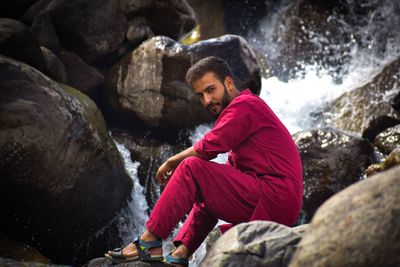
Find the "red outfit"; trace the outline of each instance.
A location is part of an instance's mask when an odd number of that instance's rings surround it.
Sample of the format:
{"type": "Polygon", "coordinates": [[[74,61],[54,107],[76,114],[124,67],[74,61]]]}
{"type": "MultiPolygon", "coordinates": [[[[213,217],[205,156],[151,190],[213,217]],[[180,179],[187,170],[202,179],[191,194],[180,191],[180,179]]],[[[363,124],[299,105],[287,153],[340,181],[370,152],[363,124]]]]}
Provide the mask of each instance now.
{"type": "Polygon", "coordinates": [[[214,127],[198,142],[193,146],[202,158],[190,157],[182,161],[173,174],[170,180],[155,206],[146,225],[149,230],[164,240],[187,212],[191,211],[183,226],[175,240],[176,243],[182,243],[188,247],[191,252],[195,251],[214,227],[219,219],[235,224],[256,220],[268,220],[291,226],[295,221],[301,208],[302,192],[302,170],[300,156],[289,132],[263,100],[246,89],[230,103],[221,113],[214,127]],[[220,164],[208,161],[214,158],[220,153],[230,152],[227,164],[220,164]]]}

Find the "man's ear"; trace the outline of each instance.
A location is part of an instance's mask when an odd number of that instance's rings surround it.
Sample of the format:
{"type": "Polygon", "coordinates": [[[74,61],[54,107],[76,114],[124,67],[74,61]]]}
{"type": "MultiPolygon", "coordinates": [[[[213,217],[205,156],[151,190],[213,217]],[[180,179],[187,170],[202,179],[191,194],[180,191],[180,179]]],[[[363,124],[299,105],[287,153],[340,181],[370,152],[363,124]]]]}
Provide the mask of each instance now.
{"type": "Polygon", "coordinates": [[[235,87],[233,79],[231,76],[226,76],[224,82],[224,84],[228,91],[231,92],[235,89],[235,87]]]}

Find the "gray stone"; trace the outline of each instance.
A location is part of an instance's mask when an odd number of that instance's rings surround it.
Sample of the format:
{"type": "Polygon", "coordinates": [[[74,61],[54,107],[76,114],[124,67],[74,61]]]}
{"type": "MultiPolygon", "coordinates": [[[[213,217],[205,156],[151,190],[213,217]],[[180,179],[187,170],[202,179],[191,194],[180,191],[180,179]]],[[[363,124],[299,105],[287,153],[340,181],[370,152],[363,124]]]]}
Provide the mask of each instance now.
{"type": "Polygon", "coordinates": [[[298,243],[302,237],[291,228],[276,223],[264,221],[255,221],[253,222],[240,224],[232,228],[225,233],[216,241],[199,266],[204,267],[213,266],[217,267],[222,266],[257,266],[280,267],[287,266],[295,250],[298,243]]]}
{"type": "Polygon", "coordinates": [[[377,136],[374,141],[374,145],[383,153],[387,155],[387,154],[391,153],[394,149],[400,146],[400,125],[397,125],[397,126],[389,128],[382,132],[378,135],[377,136]]]}
{"type": "Polygon", "coordinates": [[[400,266],[400,189],[400,166],[371,177],[349,187],[335,195],[323,204],[316,213],[297,249],[289,267],[334,267],[338,266],[355,267],[373,266],[378,267],[391,267],[400,266]]]}
{"type": "Polygon", "coordinates": [[[298,147],[303,165],[303,182],[304,186],[303,199],[303,209],[306,214],[307,220],[311,219],[316,209],[327,199],[331,196],[360,179],[369,165],[375,162],[374,151],[373,146],[366,140],[354,135],[332,128],[323,128],[319,129],[308,130],[297,133],[293,136],[298,147]]]}

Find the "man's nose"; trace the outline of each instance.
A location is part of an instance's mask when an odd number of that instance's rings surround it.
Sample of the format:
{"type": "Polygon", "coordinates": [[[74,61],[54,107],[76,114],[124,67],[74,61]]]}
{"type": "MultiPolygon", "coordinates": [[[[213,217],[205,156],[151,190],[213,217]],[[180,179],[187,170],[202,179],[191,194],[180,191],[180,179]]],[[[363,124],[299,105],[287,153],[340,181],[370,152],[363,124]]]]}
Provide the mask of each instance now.
{"type": "Polygon", "coordinates": [[[212,100],[212,99],[211,95],[207,94],[204,94],[203,99],[204,97],[204,102],[207,106],[212,100]]]}

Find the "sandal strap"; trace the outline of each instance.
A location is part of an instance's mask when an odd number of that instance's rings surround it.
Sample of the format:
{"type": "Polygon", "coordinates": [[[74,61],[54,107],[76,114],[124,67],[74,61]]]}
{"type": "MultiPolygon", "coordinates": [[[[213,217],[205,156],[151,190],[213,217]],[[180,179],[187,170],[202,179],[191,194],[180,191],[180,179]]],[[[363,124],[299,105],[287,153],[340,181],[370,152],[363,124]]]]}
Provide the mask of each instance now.
{"type": "Polygon", "coordinates": [[[162,243],[160,240],[152,241],[144,241],[139,238],[137,238],[133,243],[136,245],[138,252],[140,260],[145,261],[149,261],[147,260],[151,259],[151,254],[149,253],[149,249],[156,248],[160,248],[162,247],[162,243]]]}
{"type": "Polygon", "coordinates": [[[165,262],[173,264],[177,264],[182,265],[187,267],[189,264],[189,263],[188,259],[178,257],[174,257],[173,258],[172,253],[170,253],[166,256],[165,261],[165,262]]]}

